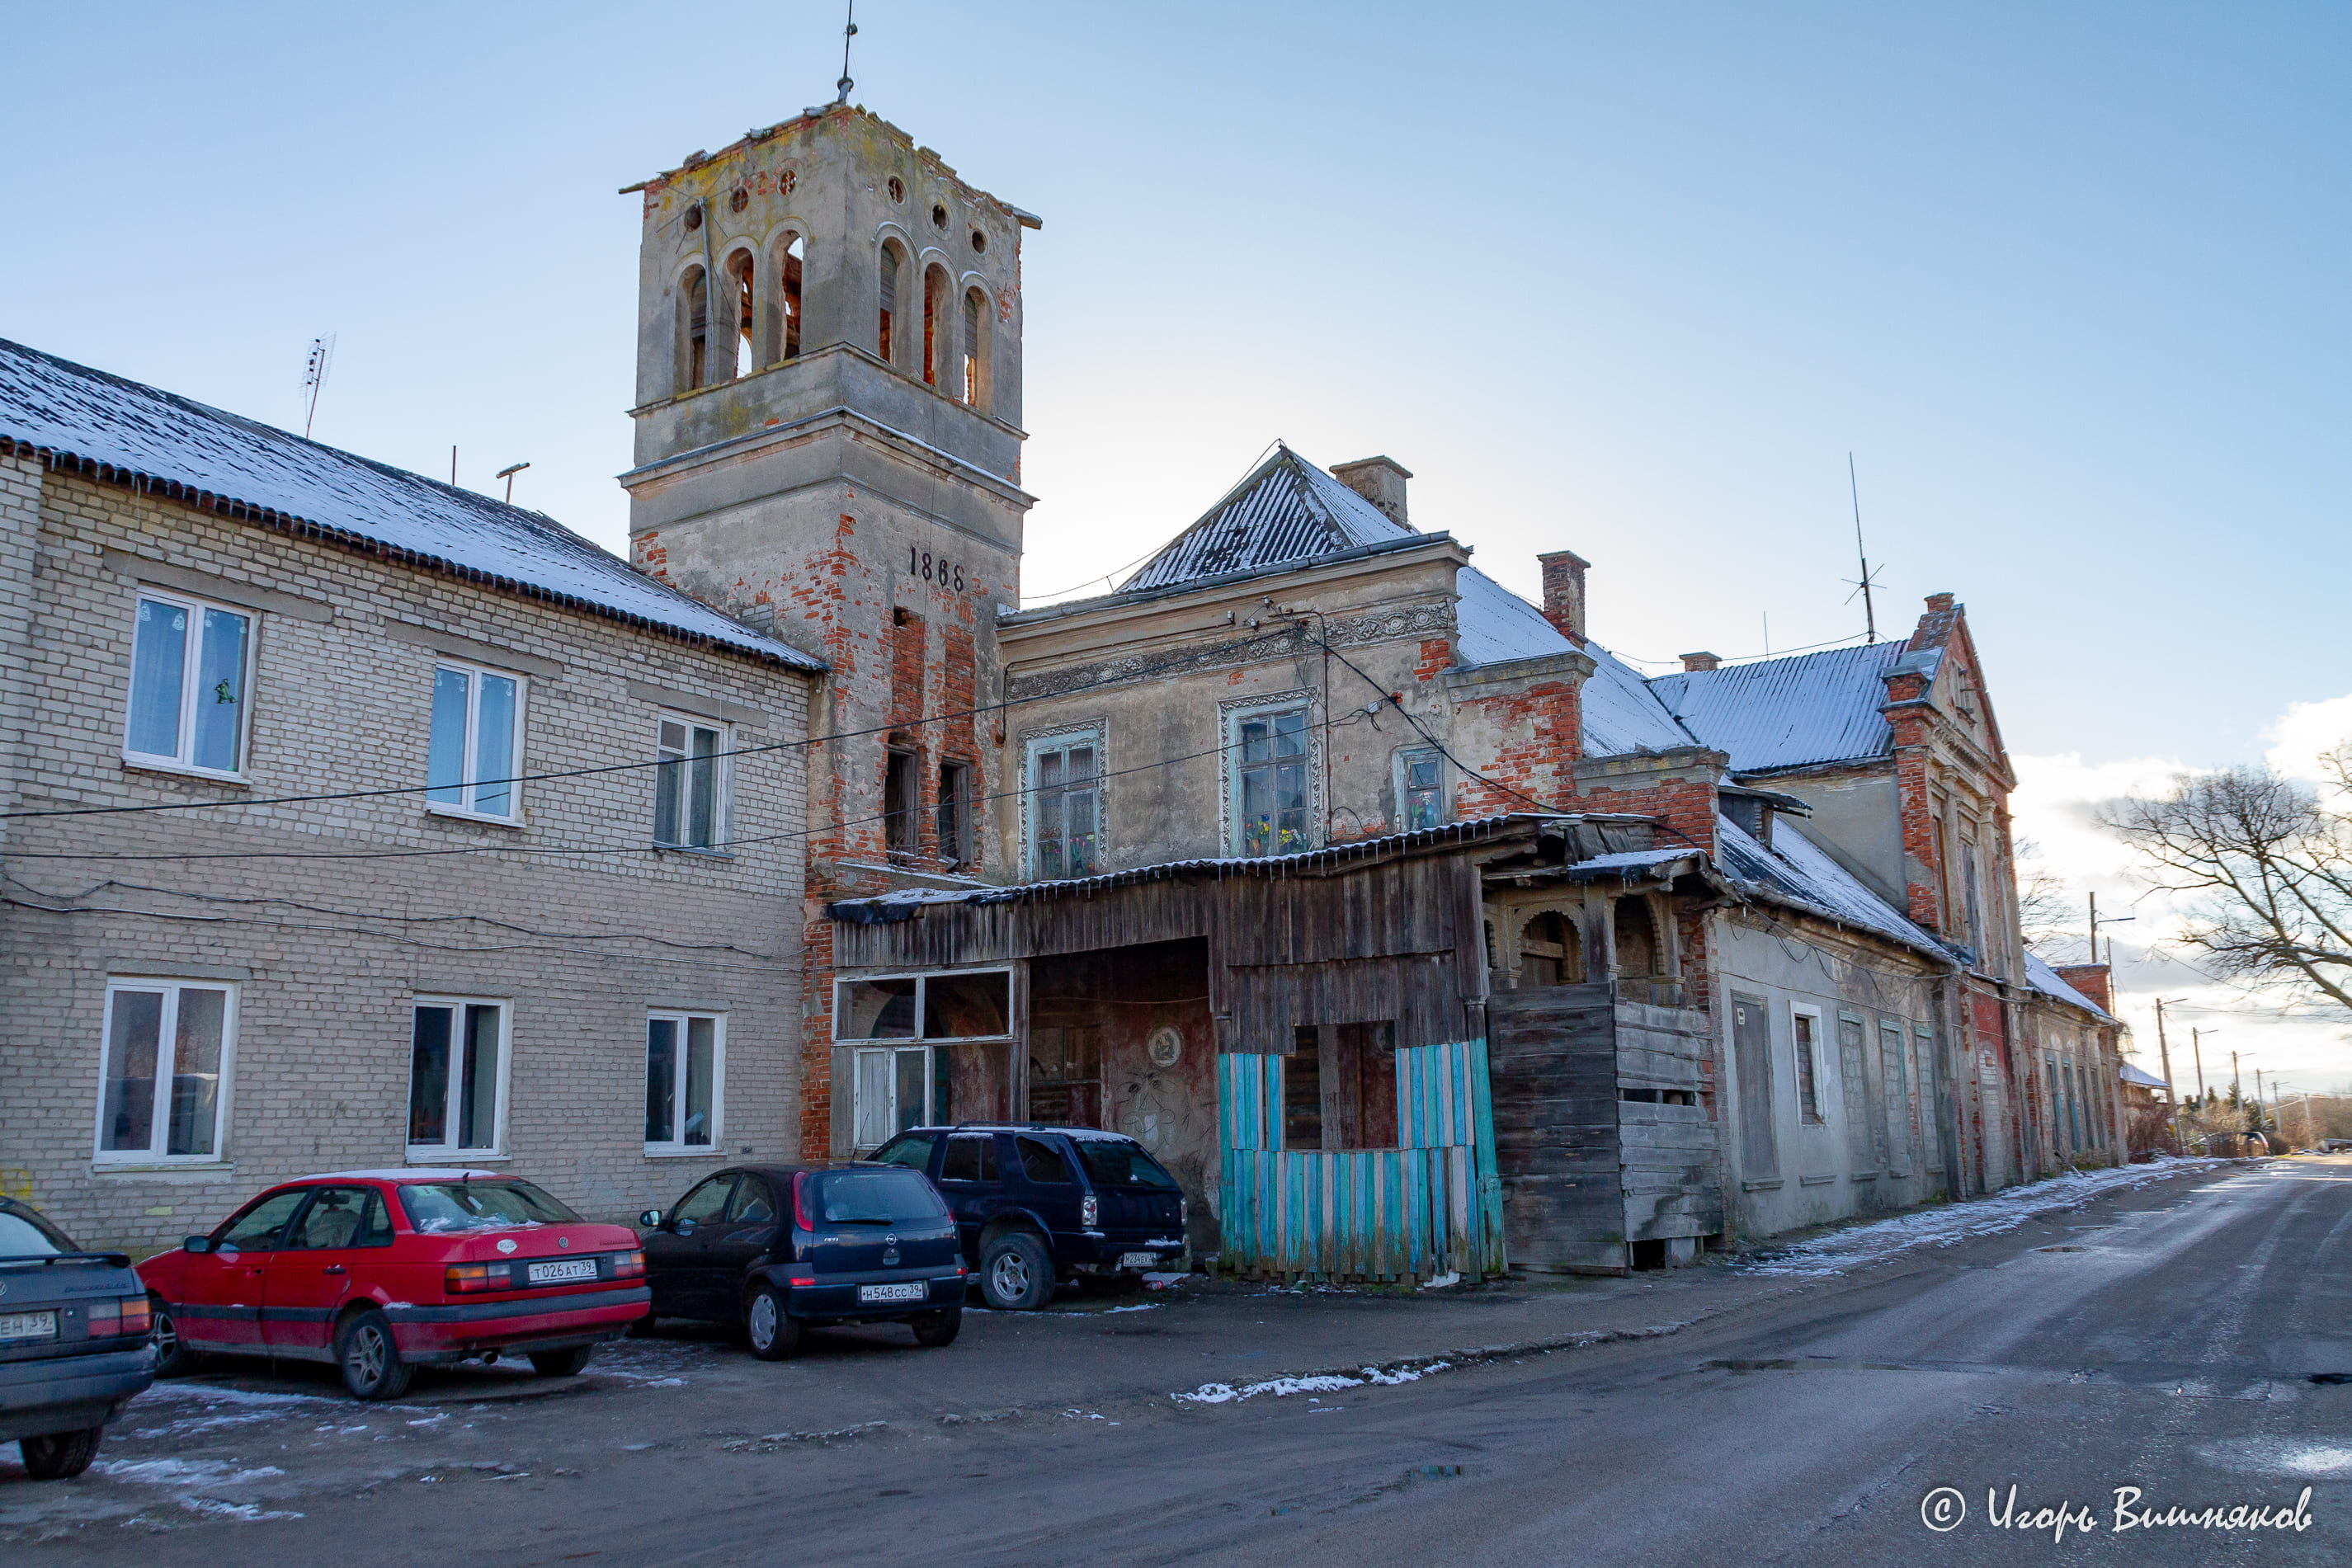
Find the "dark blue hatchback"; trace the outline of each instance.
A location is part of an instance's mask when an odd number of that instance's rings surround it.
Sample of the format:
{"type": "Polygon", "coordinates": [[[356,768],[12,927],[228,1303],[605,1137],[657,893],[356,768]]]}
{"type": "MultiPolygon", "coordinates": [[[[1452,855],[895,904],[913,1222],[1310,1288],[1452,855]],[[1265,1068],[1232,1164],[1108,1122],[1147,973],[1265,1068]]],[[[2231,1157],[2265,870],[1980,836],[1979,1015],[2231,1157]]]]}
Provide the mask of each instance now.
{"type": "Polygon", "coordinates": [[[868,1164],[731,1167],[698,1183],[667,1212],[654,1208],[641,1215],[652,1316],[696,1319],[740,1327],[756,1355],[773,1361],[793,1354],[803,1327],[843,1322],[903,1321],[923,1346],[945,1346],[958,1336],[967,1277],[953,1222],[938,1192],[925,1179],[903,1168],[868,1164]]]}
{"type": "Polygon", "coordinates": [[[921,1172],[934,1182],[951,1207],[965,1260],[976,1270],[984,1301],[998,1310],[1031,1310],[1046,1304],[1058,1281],[1084,1275],[1118,1276],[1181,1265],[1185,1247],[1186,1204],[1179,1183],[1134,1139],[1105,1131],[1032,1124],[917,1128],[901,1134],[880,1147],[872,1159],[921,1172]]]}

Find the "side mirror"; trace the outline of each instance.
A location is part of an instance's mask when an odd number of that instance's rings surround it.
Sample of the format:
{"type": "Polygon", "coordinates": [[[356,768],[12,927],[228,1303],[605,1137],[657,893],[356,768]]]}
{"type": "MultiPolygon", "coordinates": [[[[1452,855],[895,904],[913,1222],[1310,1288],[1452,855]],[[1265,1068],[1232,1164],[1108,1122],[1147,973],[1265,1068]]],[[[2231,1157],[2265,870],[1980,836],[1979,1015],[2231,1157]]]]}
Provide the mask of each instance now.
{"type": "Polygon", "coordinates": [[[205,1254],[213,1251],[213,1244],[209,1236],[194,1235],[184,1238],[183,1249],[193,1254],[205,1254]]]}
{"type": "Polygon", "coordinates": [[[663,1211],[657,1207],[645,1209],[638,1217],[638,1226],[646,1228],[658,1228],[662,1222],[663,1211]]]}

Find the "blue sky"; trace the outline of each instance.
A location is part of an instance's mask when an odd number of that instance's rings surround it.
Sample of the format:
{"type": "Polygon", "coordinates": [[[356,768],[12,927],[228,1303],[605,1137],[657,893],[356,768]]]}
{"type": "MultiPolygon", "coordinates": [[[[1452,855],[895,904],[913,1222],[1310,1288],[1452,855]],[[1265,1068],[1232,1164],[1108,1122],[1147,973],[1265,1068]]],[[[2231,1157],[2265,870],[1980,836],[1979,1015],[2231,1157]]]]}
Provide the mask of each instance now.
{"type": "MultiPolygon", "coordinates": [[[[1046,217],[1025,248],[1030,591],[1067,589],[1126,563],[1211,504],[1276,435],[1326,465],[1383,451],[1412,469],[1414,522],[1452,530],[1502,580],[1532,592],[1535,552],[1566,546],[1591,558],[1594,630],[1629,656],[1762,653],[1859,631],[1845,454],[1855,452],[1885,627],[1906,629],[1926,593],[1950,589],[1968,604],[2011,752],[2050,761],[2020,818],[2057,848],[2082,826],[2084,782],[2256,758],[2352,693],[2342,601],[2352,562],[2347,355],[2352,10],[2327,5],[962,6],[867,0],[853,96],[937,149],[970,180],[1046,217]]],[[[840,66],[837,5],[17,7],[0,122],[18,178],[0,250],[0,335],[299,429],[303,350],[316,333],[339,339],[316,434],[391,462],[490,488],[496,468],[529,459],[515,495],[614,547],[624,542],[637,205],[615,188],[829,97],[840,66]]]]}

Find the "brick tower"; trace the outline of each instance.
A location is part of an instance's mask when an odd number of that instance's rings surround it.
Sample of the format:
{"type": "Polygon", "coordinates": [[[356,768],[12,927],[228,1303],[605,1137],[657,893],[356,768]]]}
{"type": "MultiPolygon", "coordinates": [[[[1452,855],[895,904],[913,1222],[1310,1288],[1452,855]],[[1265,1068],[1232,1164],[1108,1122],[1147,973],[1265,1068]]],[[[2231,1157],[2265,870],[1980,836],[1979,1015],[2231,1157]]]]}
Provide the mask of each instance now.
{"type": "Polygon", "coordinates": [[[776,126],[633,187],[643,202],[634,469],[627,473],[632,556],[638,567],[825,659],[831,669],[810,734],[842,737],[810,754],[802,1147],[812,1157],[849,1149],[851,1108],[835,1098],[829,900],[912,885],[954,885],[980,873],[987,729],[978,719],[926,723],[931,715],[976,707],[997,695],[996,607],[1017,607],[1024,518],[1034,499],[1022,490],[1020,233],[1040,220],[965,183],[931,152],[866,110],[836,104],[776,126]]]}

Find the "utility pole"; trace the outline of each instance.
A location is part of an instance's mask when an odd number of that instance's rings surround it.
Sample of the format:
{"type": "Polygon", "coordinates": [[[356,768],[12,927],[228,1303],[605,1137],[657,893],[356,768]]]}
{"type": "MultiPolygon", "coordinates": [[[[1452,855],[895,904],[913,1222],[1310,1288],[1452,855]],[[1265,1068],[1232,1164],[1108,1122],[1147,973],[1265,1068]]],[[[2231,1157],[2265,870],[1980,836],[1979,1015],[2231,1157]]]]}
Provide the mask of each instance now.
{"type": "MultiPolygon", "coordinates": [[[[2167,1000],[2159,998],[2156,1002],[2157,1019],[2158,1030],[2160,1061],[2165,1080],[2176,1141],[2179,1131],[2179,1113],[2178,1096],[2170,1074],[2168,1049],[2165,1032],[2163,1009],[2168,1004],[2167,1000]]],[[[2170,1005],[2178,1005],[2187,998],[2174,998],[2170,1005]]]]}
{"type": "Polygon", "coordinates": [[[2192,1026],[2192,1051],[2198,1085],[2198,1099],[2201,1106],[2207,1093],[2201,1069],[2201,1030],[2192,1026]]]}
{"type": "MultiPolygon", "coordinates": [[[[2093,964],[2099,962],[2099,934],[2102,925],[2132,922],[2136,916],[2108,917],[2104,920],[2097,914],[2095,892],[2088,894],[2090,933],[2090,957],[2093,964]]],[[[2112,970],[2113,965],[2112,940],[2110,936],[2107,963],[2112,970]]]]}

